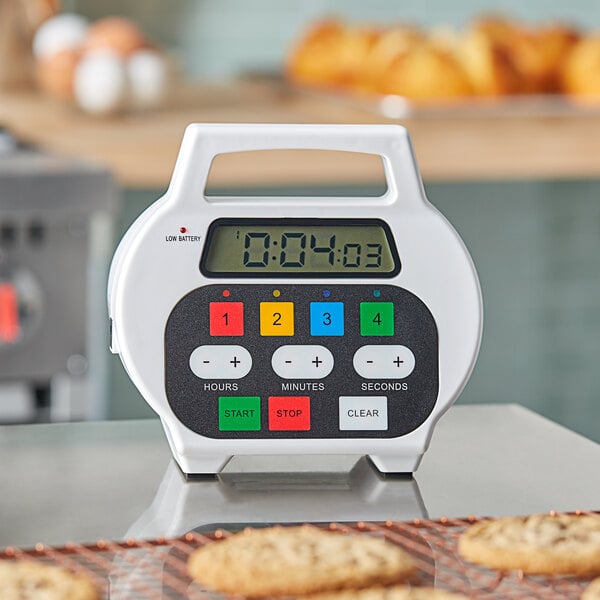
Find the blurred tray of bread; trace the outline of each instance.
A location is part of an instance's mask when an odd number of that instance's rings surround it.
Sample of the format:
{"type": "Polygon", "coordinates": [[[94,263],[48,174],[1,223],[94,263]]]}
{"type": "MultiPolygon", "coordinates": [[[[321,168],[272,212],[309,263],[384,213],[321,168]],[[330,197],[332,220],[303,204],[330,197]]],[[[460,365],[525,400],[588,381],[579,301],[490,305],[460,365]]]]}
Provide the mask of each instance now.
{"type": "Polygon", "coordinates": [[[301,35],[287,56],[285,68],[286,80],[298,89],[314,91],[357,104],[390,118],[399,118],[422,114],[432,115],[478,111],[502,114],[517,112],[544,114],[600,110],[600,32],[584,32],[573,26],[557,22],[538,25],[525,24],[505,17],[491,15],[477,18],[460,31],[445,26],[426,29],[405,23],[386,26],[351,24],[332,18],[313,23],[301,35]]]}

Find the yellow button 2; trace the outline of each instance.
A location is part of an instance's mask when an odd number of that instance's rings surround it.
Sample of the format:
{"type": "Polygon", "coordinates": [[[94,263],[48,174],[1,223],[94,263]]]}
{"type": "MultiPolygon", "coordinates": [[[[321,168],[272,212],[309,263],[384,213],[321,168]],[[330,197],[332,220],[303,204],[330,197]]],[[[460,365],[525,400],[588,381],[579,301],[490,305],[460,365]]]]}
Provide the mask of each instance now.
{"type": "Polygon", "coordinates": [[[294,302],[260,302],[260,336],[294,336],[294,302]]]}

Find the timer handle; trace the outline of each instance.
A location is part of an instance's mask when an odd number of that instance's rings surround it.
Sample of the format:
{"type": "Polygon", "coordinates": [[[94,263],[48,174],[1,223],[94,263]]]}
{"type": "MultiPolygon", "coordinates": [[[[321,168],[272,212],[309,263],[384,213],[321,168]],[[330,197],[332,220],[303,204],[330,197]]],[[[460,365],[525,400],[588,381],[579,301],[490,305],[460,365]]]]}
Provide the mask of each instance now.
{"type": "MultiPolygon", "coordinates": [[[[205,190],[212,162],[217,155],[241,151],[302,149],[357,152],[379,155],[382,159],[387,186],[387,192],[381,197],[344,199],[346,203],[363,204],[370,201],[387,206],[399,201],[403,208],[418,208],[427,203],[408,132],[403,126],[396,125],[264,124],[191,124],[186,129],[169,189],[169,196],[174,203],[197,205],[198,201],[209,202],[205,190]]],[[[302,198],[302,201],[332,201],[336,198],[311,198],[302,198]]]]}

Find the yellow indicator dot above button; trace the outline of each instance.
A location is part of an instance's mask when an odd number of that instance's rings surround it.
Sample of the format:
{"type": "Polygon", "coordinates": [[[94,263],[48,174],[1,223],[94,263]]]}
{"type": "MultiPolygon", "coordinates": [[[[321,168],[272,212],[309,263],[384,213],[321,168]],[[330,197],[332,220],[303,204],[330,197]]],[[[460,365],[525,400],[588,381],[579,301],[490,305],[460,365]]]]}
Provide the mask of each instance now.
{"type": "Polygon", "coordinates": [[[294,302],[260,302],[260,336],[294,336],[294,302]]]}
{"type": "Polygon", "coordinates": [[[276,289],[277,290],[273,290],[272,295],[276,298],[280,297],[281,294],[280,290],[276,289]]]}

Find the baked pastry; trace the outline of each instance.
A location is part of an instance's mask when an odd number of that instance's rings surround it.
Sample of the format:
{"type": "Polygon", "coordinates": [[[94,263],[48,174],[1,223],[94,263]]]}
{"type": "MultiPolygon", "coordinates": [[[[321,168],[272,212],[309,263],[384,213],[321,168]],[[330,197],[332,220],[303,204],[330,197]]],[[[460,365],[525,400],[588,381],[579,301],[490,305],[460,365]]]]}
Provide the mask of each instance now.
{"type": "Polygon", "coordinates": [[[381,94],[394,94],[406,97],[417,101],[443,100],[459,98],[472,95],[473,89],[465,72],[450,51],[428,42],[423,42],[417,44],[403,55],[398,57],[389,67],[382,78],[377,89],[381,94]]]}
{"type": "Polygon", "coordinates": [[[331,87],[356,87],[367,67],[367,56],[378,35],[377,29],[365,27],[350,27],[334,20],[326,20],[315,24],[298,44],[291,54],[286,67],[288,76],[292,81],[303,84],[331,87]]]}
{"type": "Polygon", "coordinates": [[[382,95],[391,94],[407,97],[418,103],[471,96],[494,97],[521,94],[547,94],[562,91],[563,82],[568,92],[594,97],[600,85],[598,60],[600,42],[578,45],[581,35],[575,28],[556,23],[533,27],[501,16],[485,16],[473,21],[462,34],[448,27],[439,27],[426,31],[405,23],[387,27],[358,26],[331,19],[315,23],[296,45],[289,57],[286,67],[288,78],[296,83],[341,91],[382,95]]]}
{"type": "Polygon", "coordinates": [[[367,58],[367,67],[363,74],[363,88],[382,93],[382,84],[386,79],[388,70],[392,67],[396,61],[404,57],[418,44],[423,43],[426,39],[426,34],[421,30],[408,24],[403,24],[382,30],[370,49],[367,58]]]}
{"type": "Polygon", "coordinates": [[[539,65],[542,90],[547,93],[557,93],[561,91],[561,75],[568,56],[581,37],[577,29],[559,24],[550,24],[538,29],[536,36],[536,42],[539,55],[539,65]]]}
{"type": "Polygon", "coordinates": [[[567,93],[577,97],[582,100],[600,102],[600,35],[595,35],[583,39],[576,44],[568,56],[563,66],[562,75],[563,90],[567,93]]]}
{"type": "Polygon", "coordinates": [[[600,578],[598,578],[593,581],[590,584],[585,590],[582,596],[581,595],[581,600],[600,600],[600,578]]]}
{"type": "Polygon", "coordinates": [[[412,559],[400,548],[379,538],[362,535],[346,535],[305,525],[292,527],[276,527],[246,530],[221,541],[201,547],[192,553],[188,562],[188,571],[195,581],[216,591],[250,597],[273,596],[290,596],[350,588],[354,589],[399,582],[410,576],[414,568],[412,559]]]}
{"type": "Polygon", "coordinates": [[[538,514],[524,517],[508,517],[483,521],[473,525],[460,537],[458,547],[459,554],[471,562],[500,570],[516,569],[528,574],[569,574],[584,576],[600,574],[600,515],[538,514]]]}
{"type": "Polygon", "coordinates": [[[32,600],[99,600],[100,597],[97,590],[88,578],[82,575],[74,574],[61,567],[33,561],[23,561],[1,560],[0,565],[0,597],[4,600],[19,600],[23,599],[32,600]]]}
{"type": "Polygon", "coordinates": [[[467,30],[463,37],[458,50],[458,59],[475,93],[481,96],[492,97],[519,93],[522,88],[520,75],[508,55],[504,46],[498,42],[495,30],[491,30],[483,24],[476,24],[467,30]]]}
{"type": "Polygon", "coordinates": [[[579,33],[573,28],[558,24],[547,25],[542,27],[531,27],[500,17],[489,17],[479,21],[476,26],[492,39],[509,60],[519,78],[519,91],[523,93],[546,93],[558,91],[559,75],[562,62],[579,37],[579,33]]]}
{"type": "Polygon", "coordinates": [[[411,587],[399,585],[388,587],[376,587],[359,590],[347,590],[310,595],[306,600],[467,600],[466,596],[459,594],[452,593],[429,587],[411,587]]]}

